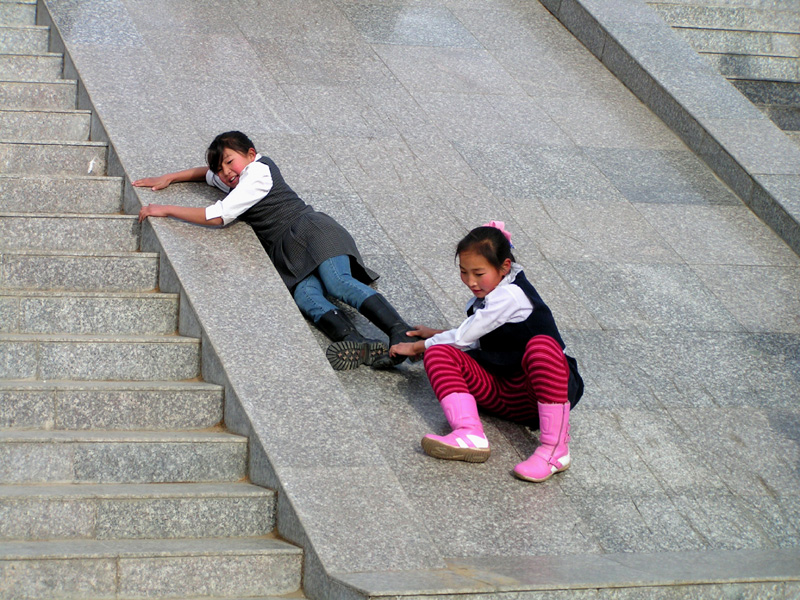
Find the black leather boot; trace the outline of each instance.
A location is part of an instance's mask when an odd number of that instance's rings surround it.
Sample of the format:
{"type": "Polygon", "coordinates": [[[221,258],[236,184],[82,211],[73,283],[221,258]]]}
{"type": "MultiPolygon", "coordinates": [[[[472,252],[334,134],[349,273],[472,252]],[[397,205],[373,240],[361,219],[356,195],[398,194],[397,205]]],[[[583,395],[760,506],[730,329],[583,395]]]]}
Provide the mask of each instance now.
{"type": "Polygon", "coordinates": [[[323,315],[315,325],[334,342],[326,350],[326,357],[334,370],[349,370],[354,369],[363,364],[370,366],[377,360],[388,355],[388,348],[384,343],[377,340],[364,338],[346,315],[338,310],[334,309],[323,315]]]}
{"type": "MultiPolygon", "coordinates": [[[[406,336],[406,332],[413,329],[400,316],[391,304],[380,293],[371,296],[360,305],[359,312],[385,333],[390,338],[389,347],[397,343],[418,341],[423,338],[406,336]]],[[[390,357],[387,351],[386,355],[373,362],[372,367],[378,369],[390,368],[402,362],[408,357],[404,356],[390,357]]]]}

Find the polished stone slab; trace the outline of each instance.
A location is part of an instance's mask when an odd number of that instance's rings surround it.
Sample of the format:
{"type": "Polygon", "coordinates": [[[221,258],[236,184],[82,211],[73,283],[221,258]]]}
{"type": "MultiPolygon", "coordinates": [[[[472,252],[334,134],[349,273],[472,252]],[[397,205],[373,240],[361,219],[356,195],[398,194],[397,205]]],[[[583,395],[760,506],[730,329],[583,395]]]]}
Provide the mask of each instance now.
{"type": "MultiPolygon", "coordinates": [[[[747,204],[797,251],[799,214],[784,199],[754,188],[752,176],[761,173],[797,176],[800,153],[766,116],[739,95],[707,62],[665,25],[619,13],[611,14],[603,4],[594,0],[567,0],[560,3],[545,3],[573,33],[581,39],[593,53],[678,134],[747,204]]],[[[786,13],[789,19],[796,17],[796,13],[786,13]]],[[[633,15],[648,11],[643,7],[633,15]]]]}
{"type": "Polygon", "coordinates": [[[740,568],[744,579],[751,582],[750,590],[754,592],[774,590],[779,598],[788,597],[796,588],[794,574],[798,560],[796,551],[788,550],[771,553],[716,552],[710,553],[611,554],[602,559],[588,554],[565,559],[557,557],[520,557],[515,560],[450,560],[448,571],[425,571],[407,574],[365,573],[340,576],[342,580],[359,589],[390,597],[421,598],[434,591],[458,597],[477,598],[489,593],[496,597],[522,598],[534,600],[551,597],[560,590],[570,590],[562,597],[573,598],[583,590],[589,595],[578,598],[691,598],[695,592],[725,590],[724,584],[716,588],[717,578],[724,579],[724,573],[740,568]],[[683,590],[669,587],[660,590],[660,585],[676,579],[686,586],[683,590]]]}
{"type": "Polygon", "coordinates": [[[800,264],[798,256],[776,235],[765,235],[763,223],[746,207],[738,203],[729,205],[700,206],[688,204],[658,204],[637,206],[637,210],[651,223],[658,227],[659,233],[681,257],[688,264],[713,265],[782,266],[795,267],[800,264]]]}

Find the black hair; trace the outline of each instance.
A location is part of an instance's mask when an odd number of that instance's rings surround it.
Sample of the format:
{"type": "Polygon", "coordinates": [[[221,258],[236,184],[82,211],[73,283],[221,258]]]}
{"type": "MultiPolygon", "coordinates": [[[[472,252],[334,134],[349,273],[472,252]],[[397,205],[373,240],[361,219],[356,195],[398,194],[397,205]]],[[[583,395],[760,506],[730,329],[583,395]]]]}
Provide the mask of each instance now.
{"type": "Polygon", "coordinates": [[[456,258],[463,252],[473,252],[483,257],[495,268],[500,270],[506,259],[515,262],[509,241],[501,231],[495,227],[487,226],[481,226],[472,230],[458,243],[455,254],[456,258]]]}
{"type": "Polygon", "coordinates": [[[243,133],[239,131],[230,131],[217,135],[209,146],[206,153],[206,158],[208,166],[213,173],[217,173],[221,170],[221,166],[223,153],[226,148],[246,155],[251,148],[255,148],[253,142],[243,133]]]}

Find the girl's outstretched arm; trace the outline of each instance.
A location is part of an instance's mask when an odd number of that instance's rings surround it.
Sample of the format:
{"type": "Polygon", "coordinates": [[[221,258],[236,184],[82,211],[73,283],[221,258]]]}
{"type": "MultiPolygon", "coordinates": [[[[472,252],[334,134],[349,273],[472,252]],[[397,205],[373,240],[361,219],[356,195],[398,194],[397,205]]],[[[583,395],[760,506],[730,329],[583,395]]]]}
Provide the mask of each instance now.
{"type": "Polygon", "coordinates": [[[201,182],[205,180],[208,167],[197,167],[172,173],[165,174],[160,176],[141,179],[135,181],[131,184],[136,187],[150,187],[154,192],[168,187],[171,183],[184,182],[201,182]]]}
{"type": "Polygon", "coordinates": [[[199,207],[187,207],[172,205],[149,204],[141,208],[139,215],[139,223],[148,217],[174,217],[192,223],[211,226],[223,225],[223,219],[219,216],[207,221],[205,208],[199,207]]]}

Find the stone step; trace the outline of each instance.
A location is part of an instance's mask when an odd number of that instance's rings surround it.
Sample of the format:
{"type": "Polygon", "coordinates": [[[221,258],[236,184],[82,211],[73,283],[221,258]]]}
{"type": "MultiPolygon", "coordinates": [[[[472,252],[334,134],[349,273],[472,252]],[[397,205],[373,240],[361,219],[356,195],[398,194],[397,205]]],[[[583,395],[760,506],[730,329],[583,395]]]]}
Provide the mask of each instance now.
{"type": "Polygon", "coordinates": [[[800,82],[800,59],[766,56],[747,56],[736,54],[703,54],[704,58],[710,62],[720,73],[724,77],[728,79],[739,79],[794,82],[800,82]]]}
{"type": "Polygon", "coordinates": [[[90,111],[79,111],[14,109],[0,110],[0,139],[13,139],[17,141],[47,141],[51,140],[68,141],[85,141],[89,140],[91,115],[90,111]]]}
{"type": "Polygon", "coordinates": [[[241,481],[246,475],[247,438],[217,431],[184,432],[36,431],[0,430],[0,484],[97,483],[204,483],[241,481]]]}
{"type": "Polygon", "coordinates": [[[183,380],[200,377],[200,339],[180,336],[104,336],[0,334],[0,378],[9,379],[60,380],[117,380],[126,381],[183,380]]]}
{"type": "Polygon", "coordinates": [[[725,78],[732,79],[763,80],[793,82],[800,82],[800,60],[792,58],[710,54],[702,54],[725,78]]]}
{"type": "Polygon", "coordinates": [[[198,381],[65,381],[53,382],[10,380],[0,380],[0,428],[64,430],[181,430],[204,429],[217,426],[223,419],[223,392],[221,386],[198,381]]]}
{"type": "Polygon", "coordinates": [[[0,251],[45,251],[68,250],[85,252],[110,250],[134,252],[139,248],[140,225],[136,216],[99,214],[68,215],[40,213],[12,213],[0,212],[0,251]]]}
{"type": "Polygon", "coordinates": [[[732,84],[753,103],[760,104],[794,106],[800,104],[800,83],[791,82],[769,81],[762,81],[742,79],[743,80],[732,80],[732,84]]]}
{"type": "Polygon", "coordinates": [[[174,334],[178,324],[179,296],[175,294],[145,292],[139,293],[115,292],[29,292],[24,290],[10,291],[0,291],[0,333],[38,334],[42,333],[61,334],[120,334],[165,335],[174,334]]]}
{"type": "Polygon", "coordinates": [[[767,32],[756,32],[687,28],[677,28],[675,29],[697,52],[705,53],[752,55],[786,57],[800,57],[800,34],[786,34],[767,32]]]}
{"type": "Polygon", "coordinates": [[[0,485],[0,541],[66,540],[71,539],[129,539],[224,538],[268,535],[275,526],[275,492],[243,482],[220,484],[108,484],[86,485],[0,485]]]}
{"type": "Polygon", "coordinates": [[[104,176],[106,169],[107,144],[93,141],[73,142],[46,141],[36,142],[6,141],[0,141],[0,173],[38,174],[56,175],[60,174],[104,176]]]}
{"type": "Polygon", "coordinates": [[[757,105],[777,126],[785,131],[800,131],[800,105],[796,106],[768,105],[757,105]]]}
{"type": "Polygon", "coordinates": [[[782,33],[800,33],[800,10],[774,10],[733,6],[698,6],[657,2],[647,2],[651,7],[662,16],[665,21],[673,27],[686,27],[782,33]]]}
{"type": "Polygon", "coordinates": [[[77,82],[72,80],[60,80],[51,82],[30,82],[0,81],[0,106],[7,108],[54,109],[70,110],[76,108],[77,96],[77,82]]]}
{"type": "Polygon", "coordinates": [[[302,554],[300,549],[278,539],[264,538],[189,540],[146,540],[38,542],[14,542],[3,544],[0,554],[0,598],[36,598],[40,600],[74,598],[85,600],[106,600],[122,598],[178,598],[182,597],[227,598],[279,595],[298,592],[301,584],[302,554]]]}
{"type": "Polygon", "coordinates": [[[78,214],[93,213],[118,213],[122,211],[122,199],[123,179],[119,177],[97,176],[80,176],[66,175],[54,176],[44,175],[0,174],[0,211],[13,212],[74,213],[78,214]]]}
{"type": "Polygon", "coordinates": [[[0,2],[0,22],[4,25],[34,25],[36,17],[36,2],[32,0],[27,1],[9,2],[6,1],[0,2]]]}
{"type": "Polygon", "coordinates": [[[53,81],[61,78],[63,73],[63,55],[54,53],[34,54],[19,54],[1,53],[0,58],[0,79],[8,81],[53,81]]]}
{"type": "Polygon", "coordinates": [[[23,25],[13,26],[0,25],[0,53],[13,53],[40,54],[47,53],[49,41],[49,27],[23,25]]]}
{"type": "Polygon", "coordinates": [[[0,290],[98,291],[122,291],[141,292],[155,290],[157,286],[159,257],[158,253],[132,252],[60,252],[6,252],[0,253],[0,290]]]}
{"type": "Polygon", "coordinates": [[[684,4],[690,4],[704,6],[723,6],[758,9],[794,11],[798,10],[797,0],[676,0],[669,0],[673,3],[684,4]]]}

